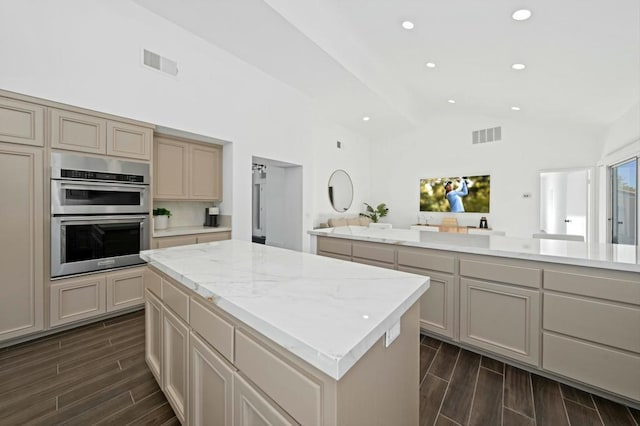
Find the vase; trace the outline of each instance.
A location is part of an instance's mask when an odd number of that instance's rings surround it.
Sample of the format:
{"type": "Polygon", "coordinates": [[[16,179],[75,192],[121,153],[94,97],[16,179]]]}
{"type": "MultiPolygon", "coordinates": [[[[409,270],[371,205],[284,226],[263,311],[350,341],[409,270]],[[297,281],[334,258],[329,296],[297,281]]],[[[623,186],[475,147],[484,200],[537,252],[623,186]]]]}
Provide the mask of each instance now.
{"type": "Polygon", "coordinates": [[[168,221],[169,217],[165,215],[162,215],[158,216],[153,216],[154,220],[154,230],[162,230],[167,228],[168,226],[168,221]]]}

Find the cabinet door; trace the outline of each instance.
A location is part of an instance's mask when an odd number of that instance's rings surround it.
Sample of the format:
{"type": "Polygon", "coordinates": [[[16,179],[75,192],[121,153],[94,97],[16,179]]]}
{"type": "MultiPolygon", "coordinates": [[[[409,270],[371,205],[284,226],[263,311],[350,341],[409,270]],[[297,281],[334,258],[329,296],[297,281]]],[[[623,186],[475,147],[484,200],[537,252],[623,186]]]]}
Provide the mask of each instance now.
{"type": "Polygon", "coordinates": [[[174,200],[188,198],[188,166],[189,144],[167,138],[155,137],[154,154],[154,198],[174,200]]]}
{"type": "Polygon", "coordinates": [[[153,135],[152,129],[115,121],[107,121],[107,154],[109,155],[136,159],[145,160],[151,160],[151,151],[153,135]]]}
{"type": "Polygon", "coordinates": [[[454,279],[453,275],[446,274],[403,266],[399,266],[397,270],[406,272],[429,276],[430,278],[430,287],[423,295],[420,300],[421,311],[420,318],[421,328],[454,339],[454,279]]]}
{"type": "Polygon", "coordinates": [[[189,395],[190,407],[190,421],[192,425],[197,426],[217,425],[224,426],[231,426],[233,417],[233,370],[212,349],[193,333],[190,335],[190,354],[191,358],[190,377],[190,391],[189,395]]]}
{"type": "Polygon", "coordinates": [[[118,310],[144,303],[144,269],[136,269],[107,274],[107,312],[118,310]]]}
{"type": "Polygon", "coordinates": [[[0,233],[3,243],[0,249],[0,341],[43,330],[44,299],[43,266],[44,257],[43,240],[44,217],[43,212],[43,156],[42,149],[16,145],[0,144],[0,192],[2,199],[0,206],[0,233]]]}
{"type": "Polygon", "coordinates": [[[162,353],[163,349],[162,340],[162,303],[151,293],[147,289],[145,301],[145,359],[148,366],[155,377],[160,387],[163,388],[162,365],[162,353]]]}
{"type": "Polygon", "coordinates": [[[217,200],[221,199],[221,181],[222,177],[221,170],[221,149],[217,147],[193,144],[189,146],[190,160],[190,199],[201,200],[217,200]]]}
{"type": "Polygon", "coordinates": [[[271,402],[264,397],[241,377],[237,372],[233,377],[234,397],[234,424],[238,426],[276,426],[295,425],[296,423],[290,419],[283,413],[271,402]]]}
{"type": "Polygon", "coordinates": [[[58,281],[52,283],[50,287],[50,325],[53,327],[76,321],[93,317],[102,314],[106,313],[106,304],[105,275],[94,275],[90,276],[58,281]]]}
{"type": "Polygon", "coordinates": [[[162,343],[163,347],[162,360],[162,366],[163,390],[177,417],[182,424],[188,424],[187,417],[188,413],[187,409],[189,361],[189,329],[182,321],[167,309],[163,309],[163,332],[162,343]]]}
{"type": "Polygon", "coordinates": [[[202,234],[197,235],[197,242],[200,243],[214,242],[217,241],[227,240],[231,238],[230,232],[218,232],[214,233],[202,234]]]}
{"type": "Polygon", "coordinates": [[[462,278],[460,282],[460,340],[464,342],[534,366],[538,366],[539,354],[540,326],[540,297],[538,291],[481,281],[462,278]]]}
{"type": "Polygon", "coordinates": [[[0,141],[27,145],[44,146],[44,114],[45,108],[38,105],[7,98],[0,97],[0,141]]]}
{"type": "Polygon", "coordinates": [[[195,235],[187,235],[185,236],[179,236],[167,237],[155,238],[156,248],[165,248],[177,246],[197,244],[197,239],[195,235]]]}
{"type": "Polygon", "coordinates": [[[92,116],[63,110],[51,109],[50,119],[51,133],[51,147],[55,148],[99,154],[106,154],[106,120],[92,116]]]}

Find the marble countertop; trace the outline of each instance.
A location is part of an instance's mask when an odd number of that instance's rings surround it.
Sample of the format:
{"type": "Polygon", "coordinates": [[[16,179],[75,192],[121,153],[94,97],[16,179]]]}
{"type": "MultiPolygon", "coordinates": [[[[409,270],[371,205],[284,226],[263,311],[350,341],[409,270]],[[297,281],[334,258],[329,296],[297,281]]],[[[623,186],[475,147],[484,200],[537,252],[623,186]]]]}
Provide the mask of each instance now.
{"type": "Polygon", "coordinates": [[[227,227],[216,227],[194,226],[182,226],[180,227],[172,227],[160,230],[153,230],[153,237],[155,238],[184,235],[195,234],[209,233],[224,232],[231,231],[231,228],[227,227]]]}
{"type": "Polygon", "coordinates": [[[430,286],[427,277],[364,265],[237,240],[228,240],[204,244],[143,251],[141,257],[155,267],[205,298],[213,297],[213,304],[338,381],[401,317],[430,286]]]}
{"type": "Polygon", "coordinates": [[[324,236],[401,245],[494,256],[547,262],[634,272],[640,272],[638,247],[633,245],[609,244],[597,244],[580,242],[525,238],[518,238],[490,235],[478,235],[423,232],[409,229],[379,229],[364,227],[348,226],[343,227],[320,229],[308,231],[311,235],[324,236]]]}

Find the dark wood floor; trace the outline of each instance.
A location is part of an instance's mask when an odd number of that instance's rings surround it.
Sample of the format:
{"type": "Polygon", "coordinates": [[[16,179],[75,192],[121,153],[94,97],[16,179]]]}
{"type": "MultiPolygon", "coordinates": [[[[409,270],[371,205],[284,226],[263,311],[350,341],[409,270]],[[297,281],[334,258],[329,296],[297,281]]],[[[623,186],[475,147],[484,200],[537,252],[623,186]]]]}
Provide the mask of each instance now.
{"type": "Polygon", "coordinates": [[[640,422],[640,411],[610,401],[557,382],[499,362],[424,335],[421,341],[420,368],[421,381],[420,394],[420,425],[499,425],[510,426],[557,425],[588,426],[593,425],[638,426],[640,422]]]}
{"type": "MultiPolygon", "coordinates": [[[[0,425],[81,425],[98,424],[172,425],[180,424],[144,362],[144,313],[139,311],[133,313],[0,350],[0,425]]],[[[420,425],[580,425],[640,426],[640,412],[524,371],[426,336],[421,338],[420,369],[420,425]]]]}
{"type": "Polygon", "coordinates": [[[133,313],[0,350],[0,425],[68,425],[111,424],[117,425],[136,424],[162,425],[179,424],[173,412],[144,362],[144,310],[133,313]]]}

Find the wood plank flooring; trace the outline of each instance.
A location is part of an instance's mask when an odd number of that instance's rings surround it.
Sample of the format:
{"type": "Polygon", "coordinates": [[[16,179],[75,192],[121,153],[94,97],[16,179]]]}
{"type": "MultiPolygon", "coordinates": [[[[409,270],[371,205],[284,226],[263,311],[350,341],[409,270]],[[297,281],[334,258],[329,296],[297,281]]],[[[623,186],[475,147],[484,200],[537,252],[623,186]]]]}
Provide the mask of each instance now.
{"type": "Polygon", "coordinates": [[[0,350],[0,425],[78,425],[101,424],[125,425],[129,424],[170,425],[179,423],[144,361],[144,310],[92,324],[0,350]]]}
{"type": "Polygon", "coordinates": [[[420,369],[421,380],[420,393],[420,426],[433,425],[533,426],[537,425],[606,426],[640,426],[640,411],[610,401],[543,377],[457,347],[428,336],[421,336],[420,369]]]}
{"type": "MultiPolygon", "coordinates": [[[[144,362],[144,310],[0,350],[0,425],[129,425],[175,425],[180,424],[144,362]]],[[[640,411],[604,399],[426,336],[422,336],[420,348],[420,425],[527,425],[617,425],[640,426],[640,411]]]]}

